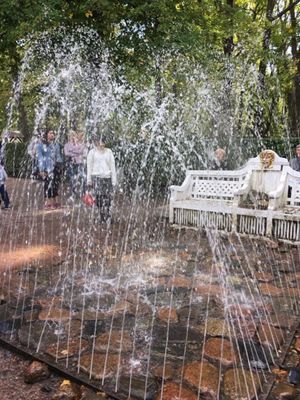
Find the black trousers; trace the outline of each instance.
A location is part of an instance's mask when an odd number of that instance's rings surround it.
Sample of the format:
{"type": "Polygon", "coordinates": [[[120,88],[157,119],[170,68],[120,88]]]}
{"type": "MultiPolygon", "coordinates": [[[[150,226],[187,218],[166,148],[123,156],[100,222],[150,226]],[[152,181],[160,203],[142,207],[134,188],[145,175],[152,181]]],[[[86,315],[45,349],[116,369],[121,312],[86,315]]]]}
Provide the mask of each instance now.
{"type": "Polygon", "coordinates": [[[47,198],[54,198],[58,196],[59,184],[60,186],[62,171],[60,166],[56,165],[54,168],[53,172],[47,175],[44,182],[44,197],[47,198]]]}
{"type": "Polygon", "coordinates": [[[8,194],[6,190],[5,189],[5,185],[3,184],[1,185],[0,186],[0,195],[2,200],[4,204],[4,207],[7,208],[9,207],[9,203],[10,203],[8,194]]]}
{"type": "Polygon", "coordinates": [[[97,207],[99,208],[101,220],[105,222],[111,217],[111,208],[113,189],[111,178],[106,178],[92,177],[93,186],[96,203],[97,207]]]}

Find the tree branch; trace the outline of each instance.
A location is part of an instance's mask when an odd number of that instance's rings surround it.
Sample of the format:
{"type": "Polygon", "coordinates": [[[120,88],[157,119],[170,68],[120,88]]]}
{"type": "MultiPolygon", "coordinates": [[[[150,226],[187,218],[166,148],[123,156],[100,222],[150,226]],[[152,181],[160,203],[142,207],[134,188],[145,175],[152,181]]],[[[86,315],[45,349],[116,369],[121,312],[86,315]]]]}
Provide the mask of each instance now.
{"type": "Polygon", "coordinates": [[[270,21],[273,21],[279,18],[285,14],[291,9],[296,6],[296,5],[300,3],[300,0],[295,0],[295,1],[289,4],[289,6],[288,6],[276,15],[270,18],[270,21]]]}

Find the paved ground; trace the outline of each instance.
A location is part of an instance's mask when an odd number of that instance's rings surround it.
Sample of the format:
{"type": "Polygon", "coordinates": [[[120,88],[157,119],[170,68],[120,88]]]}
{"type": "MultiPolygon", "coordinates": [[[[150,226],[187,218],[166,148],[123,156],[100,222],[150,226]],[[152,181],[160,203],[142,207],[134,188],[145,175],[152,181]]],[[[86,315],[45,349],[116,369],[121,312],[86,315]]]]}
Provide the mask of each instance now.
{"type": "MultiPolygon", "coordinates": [[[[149,218],[148,211],[138,203],[133,209],[120,192],[116,197],[117,207],[114,215],[115,223],[110,226],[106,224],[100,224],[97,215],[97,209],[85,206],[79,198],[74,202],[70,201],[67,187],[61,187],[62,195],[60,199],[62,207],[55,210],[44,210],[43,203],[43,188],[41,182],[9,178],[7,187],[11,201],[11,208],[7,210],[0,210],[0,301],[13,293],[18,294],[26,291],[28,282],[24,281],[21,277],[32,271],[38,271],[41,276],[44,268],[48,280],[50,275],[56,276],[61,265],[75,257],[83,258],[88,250],[91,259],[99,254],[109,254],[121,252],[125,249],[130,249],[130,240],[124,240],[128,231],[133,229],[139,213],[145,213],[143,220],[149,218]],[[118,242],[122,248],[118,249],[113,244],[118,242]],[[88,242],[87,237],[92,237],[90,248],[88,242]]],[[[52,374],[50,378],[42,382],[31,385],[24,383],[24,370],[28,365],[30,361],[0,346],[0,365],[4,367],[0,368],[0,400],[41,400],[52,399],[53,395],[62,381],[62,377],[52,374]]],[[[135,236],[142,240],[143,225],[136,232],[135,236]]],[[[160,207],[156,207],[159,214],[165,210],[160,207]]]]}
{"type": "MultiPolygon", "coordinates": [[[[100,223],[97,214],[97,209],[84,206],[79,198],[75,203],[69,200],[67,191],[63,187],[62,207],[55,210],[43,210],[42,183],[25,180],[9,179],[8,188],[13,207],[7,211],[0,211],[0,300],[5,301],[13,292],[17,306],[20,293],[29,293],[36,281],[35,274],[39,279],[41,289],[51,290],[64,268],[70,268],[71,274],[73,265],[84,271],[87,261],[101,266],[101,260],[107,257],[110,261],[107,267],[107,278],[115,278],[118,274],[116,268],[122,266],[127,268],[124,278],[138,266],[147,277],[150,266],[153,273],[157,267],[157,274],[162,267],[160,287],[166,286],[166,295],[171,287],[176,289],[173,293],[180,295],[180,289],[186,289],[189,284],[183,275],[190,268],[190,272],[193,276],[195,260],[199,259],[199,284],[197,288],[199,296],[206,296],[209,287],[209,296],[213,296],[212,289],[218,294],[222,288],[218,285],[209,285],[204,278],[210,277],[212,264],[218,269],[218,263],[223,261],[225,253],[232,271],[238,275],[235,282],[233,273],[231,285],[238,288],[247,279],[253,283],[252,274],[256,277],[261,295],[268,299],[273,296],[281,305],[287,296],[292,298],[297,310],[299,306],[299,249],[281,248],[274,242],[269,243],[250,239],[242,243],[239,238],[236,242],[228,240],[212,255],[210,251],[214,244],[205,246],[209,238],[191,230],[182,232],[168,228],[162,215],[164,209],[162,204],[156,204],[155,200],[149,198],[142,201],[137,198],[130,202],[121,194],[117,195],[113,225],[100,223]],[[162,241],[168,242],[167,255],[172,253],[172,260],[168,261],[162,252],[162,241]],[[249,259],[253,267],[243,276],[243,266],[246,272],[249,259]],[[278,279],[278,270],[283,273],[284,281],[278,279]],[[266,273],[275,270],[275,275],[271,277],[266,273]],[[123,262],[115,265],[114,261],[121,258],[123,262]],[[143,259],[143,263],[136,262],[139,256],[143,259]],[[292,275],[293,279],[291,283],[286,279],[292,275]],[[186,271],[182,269],[186,260],[186,271]],[[273,286],[274,276],[277,284],[273,286]],[[171,268],[169,272],[164,266],[171,268]],[[170,283],[165,282],[167,276],[170,283]],[[176,262],[172,264],[174,257],[176,262]]],[[[0,363],[3,367],[0,372],[0,400],[13,399],[19,400],[28,399],[53,399],[53,395],[62,381],[61,377],[53,375],[47,380],[37,384],[29,385],[24,383],[24,368],[28,365],[28,361],[0,347],[0,363]]],[[[46,308],[52,295],[52,305],[55,305],[55,294],[47,293],[40,291],[40,303],[46,308]]],[[[78,288],[83,283],[78,275],[78,288]]],[[[62,309],[59,304],[56,310],[60,313],[62,309]]]]}
{"type": "MultiPolygon", "coordinates": [[[[27,180],[8,179],[8,189],[12,206],[10,210],[0,210],[0,263],[1,301],[7,292],[6,277],[9,273],[11,277],[10,282],[13,287],[19,280],[19,276],[22,271],[37,267],[42,268],[51,265],[55,268],[65,259],[67,252],[70,256],[73,244],[70,240],[71,236],[67,232],[67,226],[72,226],[72,216],[73,204],[66,205],[68,198],[66,194],[60,199],[64,207],[56,210],[44,211],[43,204],[42,183],[27,180]]],[[[64,378],[53,373],[49,378],[39,383],[31,384],[24,383],[24,371],[31,361],[0,346],[0,400],[45,400],[52,399],[64,378]]],[[[79,199],[75,204],[82,212],[90,215],[92,211],[85,208],[79,199]]],[[[16,292],[22,288],[16,286],[16,292]]],[[[74,229],[79,229],[76,223],[74,229]]],[[[101,239],[101,231],[99,239],[101,239]]]]}

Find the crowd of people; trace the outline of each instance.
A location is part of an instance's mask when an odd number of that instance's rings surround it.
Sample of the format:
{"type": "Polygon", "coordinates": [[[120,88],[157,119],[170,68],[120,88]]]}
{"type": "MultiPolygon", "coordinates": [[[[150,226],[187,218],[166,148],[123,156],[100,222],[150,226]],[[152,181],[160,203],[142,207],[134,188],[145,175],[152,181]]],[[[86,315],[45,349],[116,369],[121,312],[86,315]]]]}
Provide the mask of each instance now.
{"type": "MultiPolygon", "coordinates": [[[[89,194],[98,208],[101,221],[108,221],[111,217],[112,200],[117,181],[114,153],[107,146],[107,138],[102,135],[97,135],[90,149],[86,144],[83,132],[70,131],[67,141],[63,147],[56,140],[56,133],[52,130],[48,130],[45,134],[33,136],[28,146],[27,150],[32,162],[31,178],[43,181],[44,195],[44,209],[54,209],[62,207],[59,201],[59,190],[64,171],[70,186],[70,201],[80,200],[85,194],[89,194]]],[[[228,162],[225,150],[219,147],[214,151],[214,157],[208,168],[214,170],[228,170],[228,162]]],[[[0,164],[0,194],[3,204],[2,209],[8,210],[10,206],[10,201],[6,186],[7,175],[2,160],[0,164]]],[[[295,150],[295,157],[290,160],[290,167],[300,173],[300,143],[295,150]]]]}
{"type": "Polygon", "coordinates": [[[32,139],[28,146],[28,152],[32,160],[32,179],[38,179],[44,182],[45,209],[51,209],[60,208],[62,204],[58,201],[59,195],[59,190],[64,170],[70,187],[70,200],[75,201],[81,199],[86,192],[91,192],[99,209],[101,221],[106,222],[111,216],[112,197],[116,183],[116,169],[114,156],[112,152],[107,146],[107,141],[106,137],[99,135],[95,137],[93,145],[91,149],[86,146],[83,132],[70,131],[68,135],[68,139],[66,143],[62,148],[56,140],[56,136],[54,130],[49,130],[41,137],[35,135],[32,139]]]}

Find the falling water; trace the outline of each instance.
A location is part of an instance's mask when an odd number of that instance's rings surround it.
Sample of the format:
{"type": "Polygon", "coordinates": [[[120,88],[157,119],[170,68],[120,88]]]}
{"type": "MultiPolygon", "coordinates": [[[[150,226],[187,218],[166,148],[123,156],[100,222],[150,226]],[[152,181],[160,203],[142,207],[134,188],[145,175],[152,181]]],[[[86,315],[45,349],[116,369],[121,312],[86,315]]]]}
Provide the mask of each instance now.
{"type": "MultiPolygon", "coordinates": [[[[201,395],[216,399],[258,399],[267,392],[268,384],[273,381],[272,370],[281,360],[284,343],[294,328],[299,310],[299,249],[248,237],[222,234],[209,229],[205,232],[170,227],[166,218],[168,195],[166,188],[173,183],[181,183],[186,169],[208,168],[214,147],[218,144],[226,147],[232,160],[237,144],[234,125],[246,132],[251,122],[246,119],[239,125],[239,100],[243,87],[256,82],[251,70],[248,75],[233,71],[236,81],[229,110],[224,107],[224,81],[209,81],[208,75],[199,69],[191,71],[183,60],[180,67],[186,75],[187,91],[177,96],[166,94],[158,105],[153,84],[141,89],[131,85],[111,63],[108,51],[104,49],[94,32],[82,30],[81,34],[96,42],[94,60],[87,58],[85,43],[80,41],[80,32],[76,36],[67,35],[58,45],[45,37],[26,53],[16,93],[11,103],[8,127],[12,124],[16,98],[36,68],[35,59],[48,61],[39,64],[39,94],[36,106],[34,132],[40,132],[50,125],[56,128],[61,144],[65,142],[67,129],[72,128],[84,130],[88,145],[96,133],[107,132],[118,164],[119,184],[114,203],[114,223],[99,223],[96,207],[88,208],[79,199],[74,203],[67,202],[70,195],[66,182],[62,187],[62,198],[66,206],[56,211],[43,211],[42,183],[28,179],[26,160],[20,177],[12,182],[11,191],[14,207],[0,228],[3,257],[1,277],[2,284],[1,333],[13,344],[25,348],[77,376],[82,376],[117,399],[197,399],[201,395]]],[[[233,168],[241,166],[246,159],[242,153],[240,159],[235,156],[233,168]]],[[[244,107],[250,106],[250,99],[244,97],[244,107]]]]}

